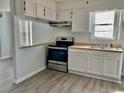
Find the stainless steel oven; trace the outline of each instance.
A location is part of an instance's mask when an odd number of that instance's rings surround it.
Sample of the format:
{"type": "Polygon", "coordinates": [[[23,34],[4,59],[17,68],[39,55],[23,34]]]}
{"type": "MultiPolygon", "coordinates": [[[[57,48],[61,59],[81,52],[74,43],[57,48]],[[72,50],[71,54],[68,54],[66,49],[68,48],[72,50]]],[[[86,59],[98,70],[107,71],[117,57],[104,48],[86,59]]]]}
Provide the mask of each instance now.
{"type": "Polygon", "coordinates": [[[49,52],[48,59],[49,59],[53,61],[67,62],[68,58],[68,52],[67,48],[55,47],[48,47],[48,54],[49,52]]]}
{"type": "Polygon", "coordinates": [[[47,65],[48,69],[56,70],[61,71],[68,72],[68,46],[73,45],[74,41],[74,39],[72,38],[67,37],[69,38],[64,38],[60,37],[56,39],[56,44],[54,45],[49,45],[48,48],[48,55],[47,59],[48,59],[47,65]]]}
{"type": "Polygon", "coordinates": [[[48,47],[48,54],[49,52],[48,57],[49,61],[48,59],[49,64],[48,62],[48,68],[51,69],[62,71],[63,71],[67,72],[67,68],[66,70],[67,67],[64,66],[67,66],[68,56],[68,49],[67,48],[57,47],[48,47]]]}

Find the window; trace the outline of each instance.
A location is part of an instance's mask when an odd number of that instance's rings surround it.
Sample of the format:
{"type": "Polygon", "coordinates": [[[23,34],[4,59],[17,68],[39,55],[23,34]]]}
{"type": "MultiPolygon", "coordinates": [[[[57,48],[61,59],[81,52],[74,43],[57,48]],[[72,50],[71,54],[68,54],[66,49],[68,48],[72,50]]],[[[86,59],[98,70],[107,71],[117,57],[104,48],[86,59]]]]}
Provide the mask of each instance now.
{"type": "Polygon", "coordinates": [[[94,38],[109,39],[114,39],[114,30],[115,16],[115,11],[104,11],[102,12],[97,12],[91,13],[91,23],[90,27],[91,25],[92,34],[94,38]]]}

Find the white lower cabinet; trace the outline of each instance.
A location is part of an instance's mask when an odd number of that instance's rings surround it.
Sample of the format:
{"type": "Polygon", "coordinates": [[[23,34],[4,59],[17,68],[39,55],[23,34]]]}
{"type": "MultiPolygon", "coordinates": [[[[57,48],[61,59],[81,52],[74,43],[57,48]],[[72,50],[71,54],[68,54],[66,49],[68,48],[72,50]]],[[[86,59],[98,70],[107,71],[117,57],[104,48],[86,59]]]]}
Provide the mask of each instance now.
{"type": "Polygon", "coordinates": [[[102,75],[102,68],[103,62],[104,62],[102,57],[98,56],[90,55],[88,55],[88,59],[87,64],[88,62],[87,67],[87,72],[93,74],[102,75]]]}
{"type": "Polygon", "coordinates": [[[69,60],[68,58],[69,62],[69,69],[72,70],[83,72],[87,71],[86,70],[86,55],[85,54],[71,53],[69,55],[69,60]]]}
{"type": "Polygon", "coordinates": [[[120,65],[119,67],[120,61],[120,59],[111,57],[105,57],[104,60],[103,71],[103,75],[110,77],[117,78],[119,77],[119,69],[120,65]]]}
{"type": "Polygon", "coordinates": [[[107,80],[115,82],[120,83],[121,79],[122,64],[123,58],[123,53],[110,52],[100,51],[91,50],[75,49],[71,49],[70,47],[69,51],[68,62],[69,68],[69,72],[88,76],[97,78],[105,80],[107,80]]]}

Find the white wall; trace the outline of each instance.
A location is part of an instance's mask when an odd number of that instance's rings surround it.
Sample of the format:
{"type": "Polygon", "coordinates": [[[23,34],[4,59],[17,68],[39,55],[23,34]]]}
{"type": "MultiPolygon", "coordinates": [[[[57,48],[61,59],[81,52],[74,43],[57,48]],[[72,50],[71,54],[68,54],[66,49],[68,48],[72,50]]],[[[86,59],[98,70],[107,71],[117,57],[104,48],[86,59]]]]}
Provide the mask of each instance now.
{"type": "Polygon", "coordinates": [[[0,51],[1,55],[1,59],[7,58],[12,56],[11,49],[11,37],[12,39],[11,34],[11,16],[10,12],[3,12],[3,15],[1,19],[0,18],[1,22],[0,26],[1,25],[0,31],[1,37],[0,35],[1,47],[0,45],[1,53],[0,51]]]}
{"type": "Polygon", "coordinates": [[[54,34],[53,31],[50,30],[54,30],[47,24],[36,22],[32,22],[32,44],[34,45],[44,43],[50,43],[48,42],[53,41],[53,39],[54,37],[53,38],[54,34]]]}
{"type": "MultiPolygon", "coordinates": [[[[21,81],[24,77],[25,79],[25,76],[30,75],[34,72],[36,72],[40,70],[45,68],[46,66],[45,67],[46,61],[46,47],[45,45],[41,46],[43,45],[35,47],[25,48],[20,49],[19,46],[19,30],[18,19],[16,16],[14,21],[15,27],[15,52],[14,61],[14,65],[15,71],[14,69],[16,82],[20,81],[21,78],[21,81]]],[[[47,37],[45,39],[49,42],[55,41],[54,40],[54,29],[50,27],[48,27],[50,26],[46,24],[37,23],[38,25],[37,24],[37,28],[33,29],[33,31],[38,31],[36,30],[40,31],[41,29],[41,33],[37,32],[39,33],[36,35],[41,35],[41,38],[38,38],[39,40],[42,39],[42,35],[43,36],[47,37]]]]}
{"type": "MultiPolygon", "coordinates": [[[[71,0],[70,1],[59,3],[57,5],[58,9],[67,9],[82,8],[87,8],[91,10],[95,10],[106,9],[115,9],[117,8],[124,9],[124,0],[87,0],[89,1],[89,5],[84,4],[84,2],[82,2],[86,0],[71,0]]],[[[84,42],[99,43],[110,43],[121,44],[123,49],[124,47],[124,42],[123,44],[124,40],[124,23],[122,24],[121,39],[119,40],[108,41],[100,40],[92,40],[90,39],[90,35],[88,31],[87,32],[79,33],[81,32],[76,33],[72,33],[70,29],[63,29],[65,28],[56,29],[56,36],[60,35],[61,36],[71,36],[75,37],[75,42],[84,42]]],[[[123,74],[124,72],[124,63],[123,65],[123,74]]]]}
{"type": "Polygon", "coordinates": [[[10,0],[0,0],[0,11],[10,11],[10,0]]]}

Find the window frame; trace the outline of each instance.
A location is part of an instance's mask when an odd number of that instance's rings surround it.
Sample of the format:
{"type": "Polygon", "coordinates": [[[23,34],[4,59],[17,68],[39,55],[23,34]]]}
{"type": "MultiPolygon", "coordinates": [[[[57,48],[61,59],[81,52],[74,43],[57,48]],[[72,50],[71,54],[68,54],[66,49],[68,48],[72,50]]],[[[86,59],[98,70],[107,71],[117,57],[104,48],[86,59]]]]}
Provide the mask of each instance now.
{"type": "Polygon", "coordinates": [[[108,40],[112,40],[119,39],[120,35],[119,37],[120,31],[120,27],[121,23],[120,25],[121,21],[121,18],[120,11],[116,10],[118,9],[114,9],[112,10],[99,10],[94,12],[90,12],[90,23],[89,27],[90,35],[91,39],[97,39],[108,40]],[[114,22],[113,33],[113,37],[112,38],[110,37],[111,38],[103,37],[95,37],[95,25],[94,27],[95,21],[95,13],[102,12],[107,12],[108,11],[115,11],[114,22]]]}

